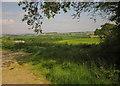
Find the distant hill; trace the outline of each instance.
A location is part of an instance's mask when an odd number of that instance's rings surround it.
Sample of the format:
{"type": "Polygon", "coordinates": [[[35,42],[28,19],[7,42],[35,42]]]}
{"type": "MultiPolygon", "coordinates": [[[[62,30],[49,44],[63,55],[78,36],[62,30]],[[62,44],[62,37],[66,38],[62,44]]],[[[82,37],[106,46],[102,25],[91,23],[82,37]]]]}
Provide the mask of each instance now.
{"type": "Polygon", "coordinates": [[[11,36],[15,36],[24,35],[22,36],[31,35],[38,35],[45,36],[48,35],[48,36],[52,35],[50,36],[55,35],[89,35],[87,36],[92,35],[94,35],[94,31],[87,31],[85,32],[71,32],[59,33],[55,32],[41,33],[39,34],[33,33],[19,34],[3,34],[1,35],[11,36]]]}

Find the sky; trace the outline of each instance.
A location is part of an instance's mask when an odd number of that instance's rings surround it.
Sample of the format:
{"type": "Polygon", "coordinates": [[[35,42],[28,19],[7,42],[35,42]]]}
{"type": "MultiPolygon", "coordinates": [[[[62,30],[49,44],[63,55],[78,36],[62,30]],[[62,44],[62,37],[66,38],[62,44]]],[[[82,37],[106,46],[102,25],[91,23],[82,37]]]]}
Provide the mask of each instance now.
{"type": "MultiPolygon", "coordinates": [[[[106,19],[103,20],[101,17],[97,16],[97,21],[95,22],[94,20],[90,19],[90,18],[87,14],[83,13],[82,12],[81,17],[78,22],[78,19],[72,19],[73,10],[72,12],[72,10],[67,13],[64,13],[56,15],[54,19],[49,19],[45,18],[43,19],[42,30],[44,32],[56,32],[60,33],[69,32],[81,32],[90,31],[94,31],[95,29],[100,27],[100,25],[105,24],[103,23],[108,22],[108,20],[106,19]]],[[[33,32],[35,31],[27,29],[30,27],[26,24],[27,23],[21,21],[23,17],[24,12],[21,7],[17,5],[17,2],[2,2],[2,19],[0,19],[0,23],[2,20],[2,34],[20,34],[31,33],[35,33],[33,32]]]]}

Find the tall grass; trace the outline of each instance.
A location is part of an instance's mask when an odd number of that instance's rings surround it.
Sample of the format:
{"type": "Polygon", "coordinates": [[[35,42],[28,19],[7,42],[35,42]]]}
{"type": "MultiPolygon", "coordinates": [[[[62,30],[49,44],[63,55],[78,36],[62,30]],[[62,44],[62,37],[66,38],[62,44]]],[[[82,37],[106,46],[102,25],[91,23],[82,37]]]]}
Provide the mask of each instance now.
{"type": "MultiPolygon", "coordinates": [[[[23,51],[28,52],[33,54],[27,56],[15,58],[18,60],[19,64],[23,64],[32,63],[31,71],[32,70],[36,70],[36,75],[44,74],[43,75],[49,80],[53,83],[56,84],[118,84],[118,74],[119,70],[115,70],[113,64],[106,64],[107,60],[99,56],[99,46],[93,43],[92,45],[94,38],[91,39],[93,39],[91,43],[90,42],[89,44],[90,40],[85,42],[88,42],[88,44],[77,44],[73,45],[69,44],[69,42],[65,44],[63,43],[57,44],[57,40],[58,42],[62,39],[52,38],[38,38],[40,37],[19,38],[19,37],[12,40],[3,40],[3,48],[8,49],[15,51],[23,51]],[[25,43],[14,43],[14,40],[25,40],[25,43]]],[[[79,40],[75,39],[71,42],[76,43],[74,42],[79,40]]]]}

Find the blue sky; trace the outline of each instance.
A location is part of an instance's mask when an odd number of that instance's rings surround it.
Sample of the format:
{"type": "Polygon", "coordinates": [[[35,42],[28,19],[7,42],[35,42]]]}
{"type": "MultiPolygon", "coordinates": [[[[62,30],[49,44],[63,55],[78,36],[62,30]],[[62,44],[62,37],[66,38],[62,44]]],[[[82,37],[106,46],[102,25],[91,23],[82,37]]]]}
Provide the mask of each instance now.
{"type": "MultiPolygon", "coordinates": [[[[98,27],[106,22],[108,22],[105,18],[104,21],[101,17],[97,16],[97,21],[95,24],[94,20],[90,19],[90,17],[86,15],[88,14],[83,13],[82,12],[81,17],[79,21],[79,23],[77,19],[72,19],[72,18],[71,14],[72,16],[73,11],[69,11],[68,13],[63,13],[55,16],[55,18],[53,19],[48,20],[47,18],[44,18],[42,28],[43,32],[80,32],[89,31],[93,31],[97,28],[100,28],[98,27]]],[[[28,29],[28,28],[30,26],[26,25],[26,23],[21,21],[22,17],[23,17],[24,11],[22,11],[21,6],[20,8],[17,4],[17,2],[2,2],[2,21],[1,19],[2,23],[2,33],[5,34],[15,34],[34,33],[33,31],[28,29]]]]}

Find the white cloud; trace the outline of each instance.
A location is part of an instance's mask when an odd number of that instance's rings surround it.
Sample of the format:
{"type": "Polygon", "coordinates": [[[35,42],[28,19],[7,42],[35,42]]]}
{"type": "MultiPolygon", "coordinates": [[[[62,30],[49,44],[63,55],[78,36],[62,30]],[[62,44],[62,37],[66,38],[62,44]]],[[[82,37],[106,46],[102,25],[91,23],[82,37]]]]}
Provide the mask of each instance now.
{"type": "Polygon", "coordinates": [[[3,15],[8,16],[13,15],[13,13],[11,12],[2,12],[4,13],[1,15],[5,16],[3,15]]]}
{"type": "Polygon", "coordinates": [[[3,2],[14,2],[25,1],[45,1],[43,0],[0,0],[3,2]]]}
{"type": "Polygon", "coordinates": [[[2,2],[17,2],[21,0],[19,0],[2,0],[2,2]]]}
{"type": "Polygon", "coordinates": [[[6,25],[4,24],[2,27],[2,33],[5,34],[19,34],[30,33],[34,33],[34,31],[33,30],[29,30],[28,28],[29,26],[24,23],[20,23],[16,22],[17,23],[6,25]]]}
{"type": "Polygon", "coordinates": [[[14,24],[16,22],[12,19],[5,19],[1,20],[0,21],[2,21],[2,24],[14,24]]]}

